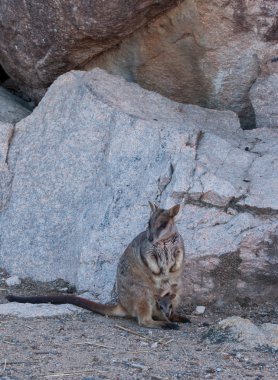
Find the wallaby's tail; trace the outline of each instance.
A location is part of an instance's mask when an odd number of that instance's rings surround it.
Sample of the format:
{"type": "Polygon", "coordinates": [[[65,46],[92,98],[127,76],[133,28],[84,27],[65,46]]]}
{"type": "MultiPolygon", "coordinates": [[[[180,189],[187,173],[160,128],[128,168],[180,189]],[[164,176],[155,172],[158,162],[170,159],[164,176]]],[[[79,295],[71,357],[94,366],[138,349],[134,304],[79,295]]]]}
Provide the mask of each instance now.
{"type": "Polygon", "coordinates": [[[77,306],[94,312],[102,315],[109,316],[113,316],[122,317],[129,316],[127,312],[120,304],[112,305],[107,304],[107,305],[99,303],[80,297],[72,295],[44,296],[27,296],[29,297],[9,295],[5,298],[11,302],[27,303],[38,304],[42,303],[61,304],[72,304],[77,306]]]}

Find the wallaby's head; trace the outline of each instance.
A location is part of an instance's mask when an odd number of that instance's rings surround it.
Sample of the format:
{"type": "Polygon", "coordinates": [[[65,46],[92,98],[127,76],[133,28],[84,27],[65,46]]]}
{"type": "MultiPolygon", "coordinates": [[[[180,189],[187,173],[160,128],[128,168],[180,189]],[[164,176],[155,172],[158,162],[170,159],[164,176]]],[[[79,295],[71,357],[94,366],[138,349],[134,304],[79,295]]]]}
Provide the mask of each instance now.
{"type": "Polygon", "coordinates": [[[149,232],[149,240],[154,243],[160,240],[164,240],[168,238],[172,235],[177,231],[174,219],[178,213],[180,209],[180,205],[178,204],[169,209],[164,209],[160,208],[155,204],[149,202],[152,212],[149,222],[148,230],[149,232]]]}
{"type": "Polygon", "coordinates": [[[157,307],[165,317],[169,319],[171,316],[173,312],[173,308],[172,301],[176,296],[175,294],[166,293],[163,297],[157,299],[156,303],[157,307]]]}

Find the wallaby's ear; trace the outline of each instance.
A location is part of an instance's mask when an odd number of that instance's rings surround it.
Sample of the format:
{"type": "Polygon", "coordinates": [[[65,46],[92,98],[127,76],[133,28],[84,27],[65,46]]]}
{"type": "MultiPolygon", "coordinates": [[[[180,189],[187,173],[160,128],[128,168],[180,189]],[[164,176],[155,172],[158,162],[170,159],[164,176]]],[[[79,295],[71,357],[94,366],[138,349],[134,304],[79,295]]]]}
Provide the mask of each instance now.
{"type": "Polygon", "coordinates": [[[170,297],[171,301],[172,300],[176,297],[176,294],[171,294],[170,297]]]}
{"type": "Polygon", "coordinates": [[[169,214],[171,217],[175,217],[178,213],[180,209],[180,205],[178,204],[174,206],[168,210],[169,214]]]}
{"type": "Polygon", "coordinates": [[[158,209],[158,206],[156,204],[149,201],[149,204],[151,209],[153,213],[158,209]]]}

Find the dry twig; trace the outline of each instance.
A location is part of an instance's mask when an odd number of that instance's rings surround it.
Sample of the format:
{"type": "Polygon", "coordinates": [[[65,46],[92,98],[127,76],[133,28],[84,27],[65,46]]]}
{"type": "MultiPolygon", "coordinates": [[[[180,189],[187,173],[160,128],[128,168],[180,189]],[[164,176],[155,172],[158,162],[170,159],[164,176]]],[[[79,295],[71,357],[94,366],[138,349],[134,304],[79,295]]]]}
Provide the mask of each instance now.
{"type": "Polygon", "coordinates": [[[115,347],[103,345],[104,344],[99,344],[94,342],[84,341],[86,342],[78,343],[74,343],[77,345],[90,345],[102,348],[113,349],[115,349],[115,347]]]}
{"type": "Polygon", "coordinates": [[[48,377],[52,378],[59,377],[70,376],[79,374],[82,375],[88,373],[92,373],[96,372],[102,374],[108,373],[105,371],[103,371],[95,369],[90,369],[92,370],[73,371],[69,372],[64,372],[52,374],[44,375],[43,377],[47,378],[48,377]]]}
{"type": "Polygon", "coordinates": [[[155,339],[148,337],[147,337],[144,335],[140,333],[137,333],[137,332],[127,328],[123,327],[119,325],[115,325],[116,328],[123,330],[137,336],[141,337],[143,339],[151,341],[155,341],[155,339]]]}

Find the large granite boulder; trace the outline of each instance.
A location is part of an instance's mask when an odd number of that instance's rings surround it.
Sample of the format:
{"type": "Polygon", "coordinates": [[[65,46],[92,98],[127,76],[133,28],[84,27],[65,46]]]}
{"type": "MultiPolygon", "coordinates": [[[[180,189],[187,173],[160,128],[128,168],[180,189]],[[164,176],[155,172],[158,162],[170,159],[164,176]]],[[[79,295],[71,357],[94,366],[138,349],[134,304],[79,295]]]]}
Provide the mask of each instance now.
{"type": "Polygon", "coordinates": [[[153,0],[112,0],[108,1],[98,0],[91,1],[61,0],[56,1],[50,0],[23,1],[13,0],[0,0],[0,63],[11,78],[15,79],[24,91],[39,100],[47,88],[60,74],[72,69],[82,67],[95,56],[119,42],[148,21],[178,2],[178,0],[163,0],[159,1],[153,0]]]}
{"type": "Polygon", "coordinates": [[[39,105],[30,116],[17,124],[10,144],[7,162],[12,178],[12,188],[9,201],[0,215],[0,265],[12,274],[44,281],[62,278],[76,285],[79,290],[91,290],[103,300],[108,300],[113,284],[118,258],[131,240],[145,228],[150,212],[147,200],[155,201],[165,207],[178,203],[184,204],[177,226],[185,239],[186,257],[184,276],[184,297],[187,302],[226,302],[242,297],[251,297],[256,300],[277,297],[278,261],[278,163],[278,131],[266,128],[250,131],[241,130],[237,116],[233,112],[209,110],[192,105],[179,104],[96,68],[91,72],[73,71],[57,78],[39,105]]]}
{"type": "MultiPolygon", "coordinates": [[[[185,0],[177,6],[139,30],[116,47],[100,55],[87,63],[86,68],[101,67],[113,73],[120,74],[128,80],[136,82],[148,89],[159,92],[167,97],[180,102],[195,104],[211,108],[233,110],[238,114],[244,128],[253,128],[255,124],[255,115],[249,97],[249,89],[257,78],[263,65],[267,63],[271,66],[278,66],[278,52],[277,48],[278,32],[278,2],[274,0],[255,0],[251,1],[241,0],[228,1],[216,0],[185,0]]],[[[272,98],[268,100],[274,105],[276,100],[272,98]]]]}

